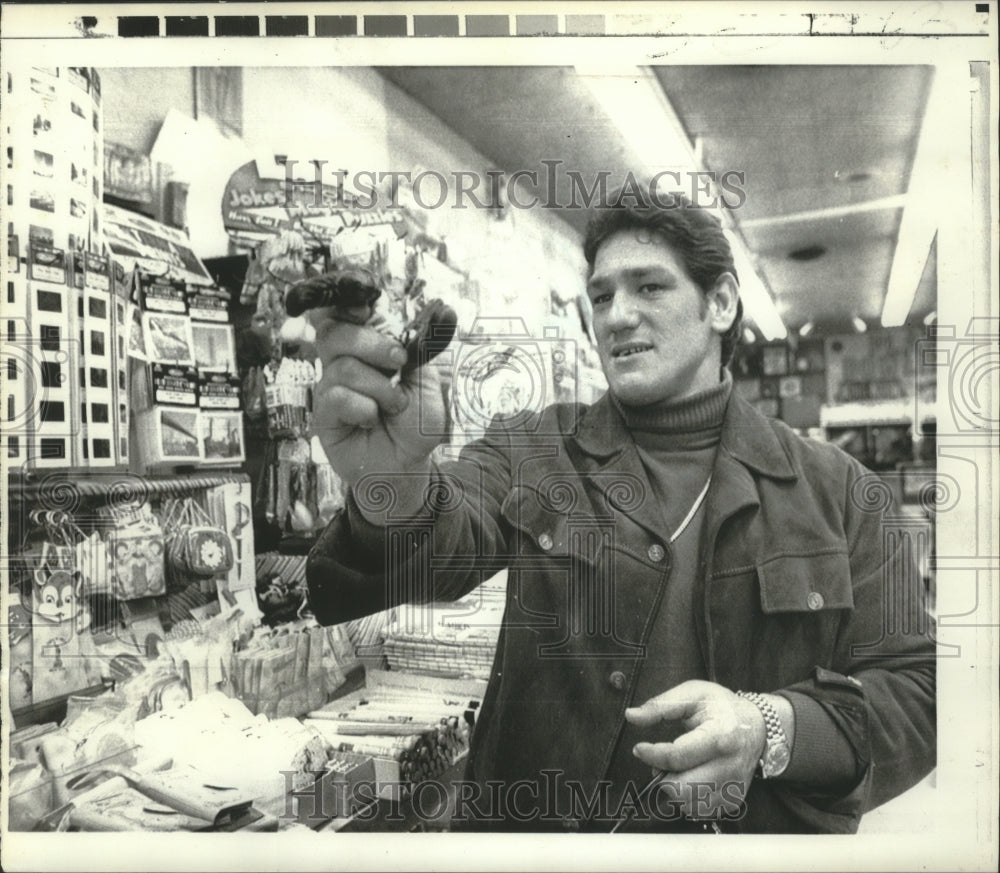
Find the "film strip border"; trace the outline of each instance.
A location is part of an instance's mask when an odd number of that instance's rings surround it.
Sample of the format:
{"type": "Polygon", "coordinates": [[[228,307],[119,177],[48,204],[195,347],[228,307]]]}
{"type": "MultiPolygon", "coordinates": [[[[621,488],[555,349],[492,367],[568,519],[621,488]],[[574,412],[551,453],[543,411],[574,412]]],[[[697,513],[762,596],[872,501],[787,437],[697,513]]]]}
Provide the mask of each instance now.
{"type": "MultiPolygon", "coordinates": [[[[230,5],[224,14],[91,16],[75,19],[75,30],[82,36],[103,35],[130,38],[155,37],[462,37],[713,36],[718,37],[751,35],[872,36],[907,35],[930,36],[988,36],[991,3],[972,1],[954,4],[947,24],[932,16],[897,19],[880,4],[847,12],[807,11],[790,3],[787,9],[754,10],[736,5],[721,27],[719,15],[688,18],[681,8],[654,10],[644,4],[636,4],[635,11],[591,12],[597,5],[583,4],[578,14],[547,10],[538,3],[538,11],[505,13],[403,14],[370,13],[334,14],[339,4],[327,4],[327,12],[314,14],[240,14],[230,5]]],[[[268,12],[281,6],[269,3],[268,12]]]]}
{"type": "Polygon", "coordinates": [[[348,37],[357,36],[380,37],[467,37],[580,35],[606,35],[609,16],[598,14],[426,14],[357,14],[275,15],[227,15],[213,16],[118,16],[118,35],[126,37],[157,36],[226,36],[233,37],[282,36],[348,37]]]}

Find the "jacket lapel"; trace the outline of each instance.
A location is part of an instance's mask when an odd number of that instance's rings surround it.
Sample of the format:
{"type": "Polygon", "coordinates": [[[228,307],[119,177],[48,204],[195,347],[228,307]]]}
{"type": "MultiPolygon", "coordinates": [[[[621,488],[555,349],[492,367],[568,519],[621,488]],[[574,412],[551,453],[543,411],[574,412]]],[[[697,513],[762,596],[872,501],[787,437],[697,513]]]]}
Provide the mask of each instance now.
{"type": "Polygon", "coordinates": [[[708,554],[714,553],[714,537],[725,520],[746,507],[759,505],[759,493],[753,473],[780,480],[793,481],[799,477],[775,431],[773,424],[735,392],[731,396],[725,415],[718,453],[713,471],[713,479],[706,506],[706,525],[708,554]]]}
{"type": "MultiPolygon", "coordinates": [[[[770,422],[734,391],[727,407],[721,438],[706,507],[706,532],[715,533],[727,517],[744,508],[758,503],[757,489],[752,472],[778,479],[792,481],[798,475],[770,422]]],[[[662,512],[649,491],[648,477],[631,436],[609,395],[605,393],[580,419],[576,434],[571,438],[584,453],[583,470],[595,487],[603,493],[608,506],[615,507],[655,536],[664,536],[662,512]],[[641,500],[621,499],[633,489],[640,482],[646,497],[641,500]]]]}
{"type": "Polygon", "coordinates": [[[649,478],[640,458],[633,440],[609,394],[605,393],[585,414],[573,439],[584,454],[583,472],[588,481],[602,493],[604,502],[602,509],[613,509],[625,515],[660,540],[665,537],[663,514],[650,489],[649,478]]]}
{"type": "Polygon", "coordinates": [[[760,497],[754,473],[779,480],[793,481],[799,476],[776,433],[773,424],[734,392],[727,407],[719,448],[714,466],[712,483],[706,502],[706,518],[702,546],[702,571],[696,578],[696,604],[701,603],[703,608],[695,610],[695,621],[709,678],[714,681],[716,674],[713,648],[709,643],[710,600],[706,595],[713,568],[717,539],[726,521],[746,509],[760,507],[760,497]]]}

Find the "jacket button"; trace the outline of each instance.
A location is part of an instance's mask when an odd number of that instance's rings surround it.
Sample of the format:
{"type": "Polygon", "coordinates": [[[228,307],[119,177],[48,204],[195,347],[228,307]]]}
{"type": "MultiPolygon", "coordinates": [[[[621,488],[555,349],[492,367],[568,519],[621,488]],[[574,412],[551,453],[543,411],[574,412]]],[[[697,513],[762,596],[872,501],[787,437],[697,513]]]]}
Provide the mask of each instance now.
{"type": "Polygon", "coordinates": [[[538,538],[538,543],[541,548],[546,551],[551,550],[553,546],[553,538],[547,533],[542,533],[538,538]]]}
{"type": "Polygon", "coordinates": [[[810,610],[816,611],[821,609],[824,605],[824,597],[819,593],[814,591],[809,594],[807,598],[807,604],[810,610]]]}
{"type": "Polygon", "coordinates": [[[661,562],[665,556],[665,549],[658,543],[650,546],[647,553],[650,560],[654,562],[661,562]]]}
{"type": "Polygon", "coordinates": [[[618,690],[624,690],[627,684],[627,678],[624,672],[616,670],[610,673],[609,678],[609,682],[614,689],[618,690]]]}

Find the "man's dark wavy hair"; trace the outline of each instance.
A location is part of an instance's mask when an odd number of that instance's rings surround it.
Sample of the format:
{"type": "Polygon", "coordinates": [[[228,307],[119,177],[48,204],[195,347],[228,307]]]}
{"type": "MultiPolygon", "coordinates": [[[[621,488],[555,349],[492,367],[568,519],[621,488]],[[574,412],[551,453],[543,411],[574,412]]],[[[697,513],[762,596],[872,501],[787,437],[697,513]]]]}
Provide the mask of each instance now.
{"type": "MultiPolygon", "coordinates": [[[[588,222],[584,243],[584,253],[588,267],[588,276],[592,273],[597,253],[602,243],[620,230],[643,229],[661,234],[676,252],[692,280],[707,294],[723,273],[730,273],[739,281],[731,249],[718,218],[708,210],[697,206],[681,193],[665,195],[632,187],[611,194],[606,205],[596,210],[588,222]]],[[[729,364],[742,334],[743,304],[739,299],[736,317],[732,325],[722,337],[721,358],[724,366],[729,364]]]]}

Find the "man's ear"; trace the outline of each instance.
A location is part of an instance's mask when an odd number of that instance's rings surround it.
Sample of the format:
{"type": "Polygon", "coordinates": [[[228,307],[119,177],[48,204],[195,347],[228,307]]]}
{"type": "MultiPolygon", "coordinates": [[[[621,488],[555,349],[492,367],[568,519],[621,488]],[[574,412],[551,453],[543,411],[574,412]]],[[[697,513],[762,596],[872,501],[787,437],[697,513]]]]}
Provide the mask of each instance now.
{"type": "Polygon", "coordinates": [[[708,291],[706,296],[707,300],[708,318],[714,331],[722,335],[731,327],[737,315],[739,298],[739,288],[736,278],[730,273],[726,272],[720,275],[712,289],[708,291]]]}

